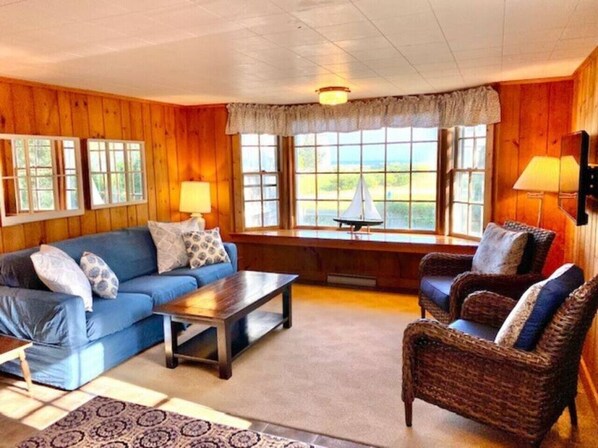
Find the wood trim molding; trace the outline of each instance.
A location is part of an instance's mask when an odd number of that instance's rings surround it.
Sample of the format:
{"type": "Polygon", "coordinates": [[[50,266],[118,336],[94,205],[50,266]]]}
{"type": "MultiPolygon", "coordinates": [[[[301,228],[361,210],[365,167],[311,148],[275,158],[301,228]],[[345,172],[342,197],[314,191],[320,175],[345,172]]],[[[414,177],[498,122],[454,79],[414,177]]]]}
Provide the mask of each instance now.
{"type": "Polygon", "coordinates": [[[596,419],[598,419],[598,394],[597,385],[594,384],[591,374],[582,356],[580,367],[580,378],[585,390],[591,407],[596,419]]]}

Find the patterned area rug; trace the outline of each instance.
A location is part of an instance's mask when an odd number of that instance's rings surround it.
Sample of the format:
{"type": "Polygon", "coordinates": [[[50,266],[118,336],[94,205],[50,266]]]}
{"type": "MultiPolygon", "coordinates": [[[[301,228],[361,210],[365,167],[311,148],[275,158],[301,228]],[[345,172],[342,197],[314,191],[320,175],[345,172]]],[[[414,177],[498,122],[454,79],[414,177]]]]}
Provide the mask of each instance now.
{"type": "Polygon", "coordinates": [[[72,412],[62,419],[34,436],[20,443],[17,448],[64,448],[68,447],[137,448],[167,448],[172,447],[195,448],[307,448],[311,446],[301,442],[281,438],[249,430],[244,430],[184,416],[175,413],[102,397],[97,397],[72,412]]]}

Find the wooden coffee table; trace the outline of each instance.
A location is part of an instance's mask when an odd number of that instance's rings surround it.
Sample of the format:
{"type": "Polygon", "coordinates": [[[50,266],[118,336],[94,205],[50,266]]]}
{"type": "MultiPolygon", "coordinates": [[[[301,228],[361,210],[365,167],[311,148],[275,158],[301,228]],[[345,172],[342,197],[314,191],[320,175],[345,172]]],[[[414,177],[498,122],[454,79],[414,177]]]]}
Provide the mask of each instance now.
{"type": "Polygon", "coordinates": [[[32,383],[30,371],[28,364],[26,360],[25,349],[33,346],[32,342],[2,335],[0,335],[0,364],[19,358],[24,379],[25,379],[29,393],[32,393],[32,383]]]}
{"type": "Polygon", "coordinates": [[[185,359],[218,365],[220,379],[229,379],[232,375],[232,361],[258,340],[281,325],[287,329],[292,327],[292,283],[299,277],[295,275],[247,271],[240,271],[230,276],[210,284],[168,303],[154,309],[154,313],[163,315],[164,323],[166,366],[174,369],[178,364],[178,359],[185,359]],[[177,329],[173,322],[205,324],[211,326],[179,346],[177,329]],[[282,293],[282,313],[261,311],[256,309],[282,293]]]}

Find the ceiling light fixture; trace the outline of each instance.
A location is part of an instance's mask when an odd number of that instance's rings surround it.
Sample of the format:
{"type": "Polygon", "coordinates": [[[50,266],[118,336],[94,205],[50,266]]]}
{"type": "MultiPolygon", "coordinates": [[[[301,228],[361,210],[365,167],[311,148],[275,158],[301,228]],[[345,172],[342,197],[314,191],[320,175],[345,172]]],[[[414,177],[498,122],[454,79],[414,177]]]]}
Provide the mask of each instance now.
{"type": "Polygon", "coordinates": [[[319,94],[319,103],[323,105],[330,105],[332,106],[346,103],[348,100],[348,93],[350,93],[350,89],[346,87],[338,86],[327,87],[321,88],[315,91],[319,94]]]}

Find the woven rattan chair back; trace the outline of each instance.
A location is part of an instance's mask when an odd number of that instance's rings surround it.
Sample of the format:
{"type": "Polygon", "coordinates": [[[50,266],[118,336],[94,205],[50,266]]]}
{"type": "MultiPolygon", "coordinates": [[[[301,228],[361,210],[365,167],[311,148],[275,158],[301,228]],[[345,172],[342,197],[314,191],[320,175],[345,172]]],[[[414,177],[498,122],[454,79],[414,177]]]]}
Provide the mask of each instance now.
{"type": "Polygon", "coordinates": [[[514,231],[523,231],[531,234],[533,241],[530,247],[529,252],[526,256],[530,257],[531,263],[530,261],[529,271],[519,273],[525,273],[529,272],[534,273],[541,273],[548,255],[551,246],[556,234],[552,231],[531,226],[519,222],[508,220],[502,225],[506,229],[514,231]]]}

